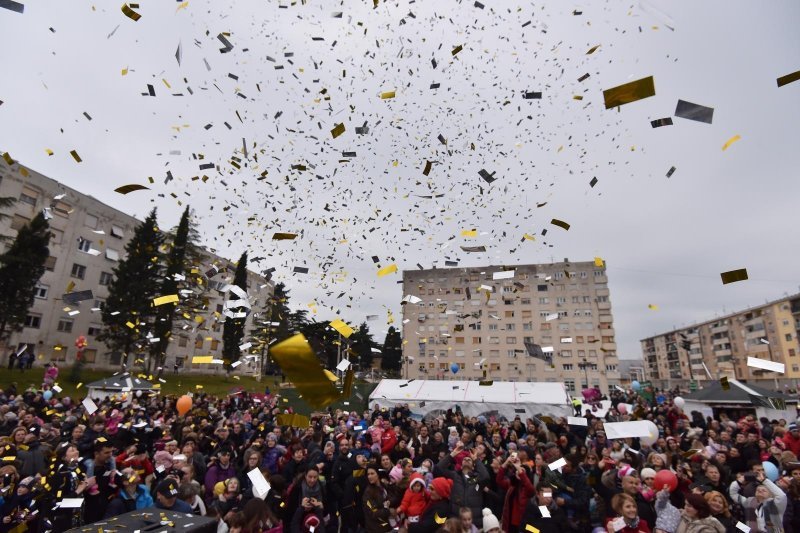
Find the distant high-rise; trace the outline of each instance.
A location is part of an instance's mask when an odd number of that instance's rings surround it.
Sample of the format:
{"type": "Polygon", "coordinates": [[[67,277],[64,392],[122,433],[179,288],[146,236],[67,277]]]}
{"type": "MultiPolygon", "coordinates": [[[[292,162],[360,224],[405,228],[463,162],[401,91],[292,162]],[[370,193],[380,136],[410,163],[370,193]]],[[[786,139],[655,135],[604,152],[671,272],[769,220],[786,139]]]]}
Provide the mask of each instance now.
{"type": "Polygon", "coordinates": [[[562,262],[550,264],[416,270],[403,272],[404,303],[403,308],[403,375],[409,378],[564,382],[569,392],[578,392],[588,386],[598,386],[604,391],[619,383],[620,378],[606,269],[591,262],[562,262]],[[457,373],[452,372],[453,364],[459,365],[457,373]]]}
{"type": "MultiPolygon", "coordinates": [[[[84,352],[84,361],[93,366],[116,368],[119,364],[120,354],[111,353],[96,337],[103,326],[100,309],[104,306],[113,269],[124,255],[124,248],[140,221],[93,198],[18,164],[10,165],[0,158],[0,197],[13,197],[17,202],[2,211],[9,216],[0,219],[0,233],[8,238],[0,246],[0,252],[8,249],[18,230],[44,209],[51,206],[51,229],[50,256],[22,330],[12,334],[0,356],[0,364],[7,363],[9,354],[25,347],[35,354],[37,366],[50,361],[72,364],[77,351],[75,340],[80,335],[86,336],[89,345],[84,352]],[[63,302],[62,296],[71,285],[75,291],[92,290],[94,299],[70,307],[63,302]]],[[[211,278],[202,296],[208,299],[208,305],[191,328],[174,333],[167,352],[167,366],[171,372],[175,366],[203,371],[221,370],[222,365],[192,365],[193,356],[209,355],[221,359],[223,306],[226,295],[219,290],[232,281],[233,266],[230,273],[223,272],[211,278]]],[[[273,291],[274,285],[255,273],[249,272],[248,296],[263,306],[273,291]]],[[[203,249],[202,264],[197,265],[199,278],[214,265],[222,271],[232,263],[203,249]]],[[[238,369],[245,370],[257,364],[256,358],[251,358],[238,369]]],[[[247,321],[246,332],[251,330],[252,314],[247,321]]]]}
{"type": "Polygon", "coordinates": [[[723,376],[745,382],[752,382],[765,387],[774,388],[776,377],[780,384],[796,386],[800,377],[800,362],[798,340],[798,330],[800,326],[800,293],[710,320],[650,337],[641,340],[646,377],[660,387],[684,385],[691,381],[717,380],[723,376]],[[756,357],[785,364],[785,371],[783,375],[747,367],[747,357],[756,357]]]}

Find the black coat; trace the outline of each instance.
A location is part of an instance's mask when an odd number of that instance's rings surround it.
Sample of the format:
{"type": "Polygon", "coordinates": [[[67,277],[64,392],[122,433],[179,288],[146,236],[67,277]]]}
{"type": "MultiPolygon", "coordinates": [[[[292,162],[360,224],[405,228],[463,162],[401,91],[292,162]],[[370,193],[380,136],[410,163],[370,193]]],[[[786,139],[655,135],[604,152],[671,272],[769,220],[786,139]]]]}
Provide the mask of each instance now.
{"type": "Polygon", "coordinates": [[[419,522],[410,525],[408,529],[408,533],[429,533],[437,531],[446,521],[451,516],[450,509],[450,504],[449,500],[439,500],[430,503],[421,516],[419,522]]]}

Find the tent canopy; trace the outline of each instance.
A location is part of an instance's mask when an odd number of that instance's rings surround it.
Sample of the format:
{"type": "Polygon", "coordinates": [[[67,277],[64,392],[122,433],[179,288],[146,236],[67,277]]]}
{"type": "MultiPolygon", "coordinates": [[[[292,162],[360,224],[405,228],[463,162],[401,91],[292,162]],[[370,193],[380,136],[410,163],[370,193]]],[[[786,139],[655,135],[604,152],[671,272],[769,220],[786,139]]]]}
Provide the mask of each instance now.
{"type": "Polygon", "coordinates": [[[765,417],[771,420],[776,419],[794,420],[797,416],[798,399],[776,391],[772,391],[758,386],[742,383],[734,379],[728,379],[730,386],[728,390],[723,389],[721,384],[717,381],[712,382],[702,389],[683,396],[685,403],[683,410],[688,413],[699,410],[704,416],[714,416],[714,409],[722,410],[731,409],[754,408],[757,418],[765,417]],[[753,404],[749,395],[759,396],[767,398],[778,398],[784,400],[786,404],[786,410],[779,410],[753,404]]]}
{"type": "Polygon", "coordinates": [[[153,384],[148,381],[132,376],[128,372],[115,375],[87,384],[87,388],[92,388],[104,390],[118,391],[137,390],[154,390],[153,384]]]}
{"type": "Polygon", "coordinates": [[[719,381],[714,381],[705,386],[701,389],[683,396],[684,400],[705,403],[724,403],[729,404],[734,403],[751,404],[749,394],[759,396],[784,399],[787,403],[798,403],[797,399],[777,391],[773,391],[754,385],[742,383],[734,379],[729,379],[730,386],[728,390],[724,389],[719,381]]]}
{"type": "Polygon", "coordinates": [[[554,417],[568,416],[574,413],[563,383],[511,382],[494,381],[491,385],[481,386],[478,381],[401,380],[393,379],[383,379],[370,395],[370,405],[378,404],[382,408],[391,408],[398,404],[408,404],[413,414],[422,416],[459,407],[465,416],[494,415],[512,419],[517,416],[524,418],[539,414],[554,417]]]}

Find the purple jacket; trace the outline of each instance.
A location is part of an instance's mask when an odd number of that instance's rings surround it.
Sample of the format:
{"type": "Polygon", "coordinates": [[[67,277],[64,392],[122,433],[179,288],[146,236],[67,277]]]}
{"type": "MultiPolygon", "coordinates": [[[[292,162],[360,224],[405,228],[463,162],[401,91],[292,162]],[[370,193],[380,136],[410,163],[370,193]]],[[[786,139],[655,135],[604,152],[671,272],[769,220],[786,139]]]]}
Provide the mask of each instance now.
{"type": "Polygon", "coordinates": [[[214,499],[214,486],[219,482],[221,482],[233,477],[237,477],[236,470],[231,462],[226,469],[219,464],[215,464],[208,469],[204,480],[206,501],[210,501],[214,499]]]}

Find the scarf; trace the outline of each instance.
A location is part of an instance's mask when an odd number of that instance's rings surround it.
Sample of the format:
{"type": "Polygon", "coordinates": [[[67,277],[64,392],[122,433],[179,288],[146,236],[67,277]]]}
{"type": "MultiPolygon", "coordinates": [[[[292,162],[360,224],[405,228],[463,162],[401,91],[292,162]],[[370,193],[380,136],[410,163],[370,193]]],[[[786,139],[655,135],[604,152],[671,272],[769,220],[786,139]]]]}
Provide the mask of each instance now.
{"type": "Polygon", "coordinates": [[[624,519],[626,526],[627,527],[634,530],[638,530],[640,519],[637,515],[633,520],[629,520],[625,517],[624,519]]]}
{"type": "Polygon", "coordinates": [[[321,486],[319,482],[316,483],[314,487],[309,487],[305,479],[303,479],[301,483],[302,498],[313,498],[319,501],[322,501],[322,495],[321,486]]]}

